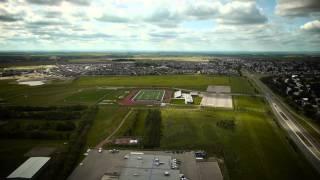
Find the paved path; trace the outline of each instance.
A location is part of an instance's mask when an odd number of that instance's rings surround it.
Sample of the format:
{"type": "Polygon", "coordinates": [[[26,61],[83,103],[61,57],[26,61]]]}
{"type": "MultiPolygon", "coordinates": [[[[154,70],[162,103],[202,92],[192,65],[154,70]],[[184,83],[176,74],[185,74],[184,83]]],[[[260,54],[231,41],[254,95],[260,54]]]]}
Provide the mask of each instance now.
{"type": "Polygon", "coordinates": [[[98,150],[98,148],[102,148],[105,144],[109,142],[113,136],[117,133],[124,123],[128,117],[129,117],[133,110],[131,108],[130,110],[122,120],[121,122],[118,126],[109,136],[99,143],[96,147],[98,150]]]}

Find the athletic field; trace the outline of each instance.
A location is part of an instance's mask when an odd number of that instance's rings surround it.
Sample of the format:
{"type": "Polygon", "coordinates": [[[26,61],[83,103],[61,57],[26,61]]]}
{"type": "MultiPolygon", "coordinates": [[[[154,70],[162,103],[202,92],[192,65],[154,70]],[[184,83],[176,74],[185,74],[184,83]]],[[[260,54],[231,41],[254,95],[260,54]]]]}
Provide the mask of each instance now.
{"type": "Polygon", "coordinates": [[[143,89],[145,90],[140,90],[135,96],[133,99],[133,100],[138,101],[162,101],[165,91],[163,90],[149,90],[143,89]]]}

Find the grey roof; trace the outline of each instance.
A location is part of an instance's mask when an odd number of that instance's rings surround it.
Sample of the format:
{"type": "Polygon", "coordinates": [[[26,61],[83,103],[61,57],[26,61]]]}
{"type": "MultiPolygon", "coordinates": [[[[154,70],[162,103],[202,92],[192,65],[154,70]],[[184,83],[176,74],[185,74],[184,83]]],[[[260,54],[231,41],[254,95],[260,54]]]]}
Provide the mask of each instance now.
{"type": "Polygon", "coordinates": [[[120,180],[179,180],[179,170],[170,170],[154,169],[150,169],[132,168],[123,168],[120,176],[120,180]],[[167,171],[171,174],[169,176],[165,176],[163,172],[167,171]]]}
{"type": "Polygon", "coordinates": [[[14,171],[6,178],[31,178],[47,163],[50,159],[50,157],[31,157],[27,160],[14,171]]]}
{"type": "Polygon", "coordinates": [[[126,163],[125,168],[122,169],[119,180],[179,180],[179,170],[172,170],[170,165],[171,161],[171,156],[159,155],[150,155],[145,154],[141,155],[132,155],[128,158],[126,163]],[[170,173],[169,177],[164,175],[164,174],[166,171],[170,173]],[[156,163],[156,158],[157,160],[162,163],[156,163]]]}

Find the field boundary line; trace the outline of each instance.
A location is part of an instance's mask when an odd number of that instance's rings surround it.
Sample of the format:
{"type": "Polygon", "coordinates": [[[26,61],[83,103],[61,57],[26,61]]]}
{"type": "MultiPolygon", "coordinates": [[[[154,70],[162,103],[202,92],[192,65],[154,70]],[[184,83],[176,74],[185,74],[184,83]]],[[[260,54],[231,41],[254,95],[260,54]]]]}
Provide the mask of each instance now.
{"type": "Polygon", "coordinates": [[[135,95],[136,96],[132,97],[132,101],[133,99],[134,101],[141,92],[141,88],[135,95]]]}

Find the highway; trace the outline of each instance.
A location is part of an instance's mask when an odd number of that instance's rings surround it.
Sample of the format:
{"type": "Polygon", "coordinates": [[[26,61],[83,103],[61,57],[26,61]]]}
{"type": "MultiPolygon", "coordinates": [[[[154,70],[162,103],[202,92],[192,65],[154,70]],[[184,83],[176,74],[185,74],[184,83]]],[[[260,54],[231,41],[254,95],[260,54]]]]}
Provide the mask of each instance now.
{"type": "Polygon", "coordinates": [[[257,77],[252,74],[244,72],[243,74],[253,81],[259,88],[262,92],[261,93],[265,95],[265,97],[271,108],[276,118],[280,124],[287,132],[289,136],[294,142],[310,163],[314,166],[316,170],[320,173],[320,145],[319,141],[308,132],[294,117],[287,109],[283,104],[269,88],[260,81],[257,77]]]}

